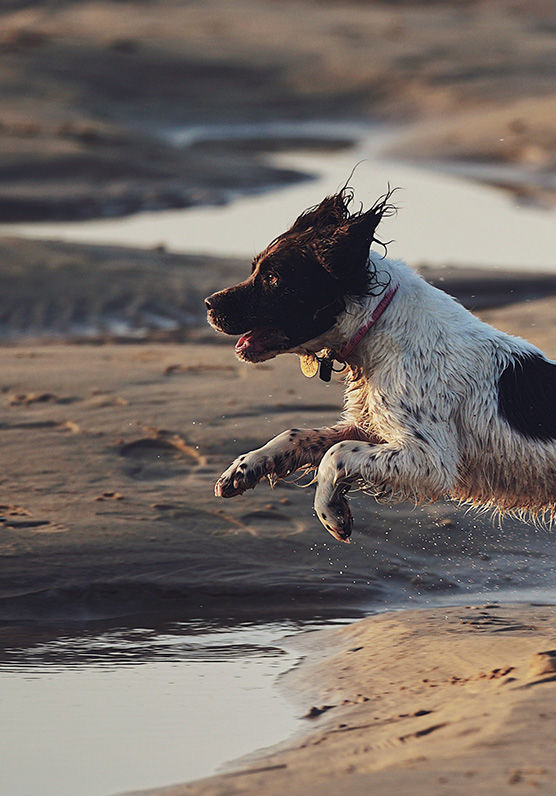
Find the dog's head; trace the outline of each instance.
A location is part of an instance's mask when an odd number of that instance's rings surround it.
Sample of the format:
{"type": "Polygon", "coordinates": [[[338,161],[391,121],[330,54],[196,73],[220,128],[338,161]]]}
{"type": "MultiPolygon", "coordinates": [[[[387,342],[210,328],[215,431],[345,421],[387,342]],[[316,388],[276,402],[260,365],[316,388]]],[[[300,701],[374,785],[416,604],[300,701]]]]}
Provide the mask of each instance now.
{"type": "Polygon", "coordinates": [[[252,362],[259,362],[298,348],[332,328],[345,307],[346,298],[371,294],[379,281],[369,264],[369,249],[379,222],[390,207],[387,203],[389,196],[383,197],[369,211],[350,214],[348,208],[353,196],[352,190],[344,188],[337,194],[327,197],[317,206],[302,213],[288,230],[270,243],[266,249],[254,259],[250,277],[243,282],[213,294],[205,300],[209,323],[219,332],[240,336],[235,348],[238,358],[252,362]]]}

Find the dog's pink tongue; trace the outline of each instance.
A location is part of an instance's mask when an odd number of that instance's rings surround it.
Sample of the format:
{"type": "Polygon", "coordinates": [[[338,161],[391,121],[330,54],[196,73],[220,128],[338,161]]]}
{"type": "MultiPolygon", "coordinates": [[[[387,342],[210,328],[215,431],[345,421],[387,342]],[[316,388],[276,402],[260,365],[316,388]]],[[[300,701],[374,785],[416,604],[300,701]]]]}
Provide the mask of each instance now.
{"type": "Polygon", "coordinates": [[[242,351],[249,347],[252,337],[254,333],[253,331],[249,331],[240,337],[235,346],[235,350],[238,352],[242,351]]]}
{"type": "Polygon", "coordinates": [[[264,328],[255,329],[248,332],[241,336],[237,342],[235,348],[236,352],[243,352],[250,348],[256,348],[258,344],[264,343],[265,337],[268,336],[269,327],[262,327],[264,328]]]}

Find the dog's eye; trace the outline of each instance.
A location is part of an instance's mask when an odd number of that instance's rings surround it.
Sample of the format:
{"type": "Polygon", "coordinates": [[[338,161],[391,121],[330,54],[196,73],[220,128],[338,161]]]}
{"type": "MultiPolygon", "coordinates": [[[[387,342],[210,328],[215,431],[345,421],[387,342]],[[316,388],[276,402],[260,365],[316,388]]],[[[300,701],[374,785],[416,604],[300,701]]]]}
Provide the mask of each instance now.
{"type": "Polygon", "coordinates": [[[264,280],[267,285],[271,287],[277,287],[280,281],[279,277],[275,272],[270,272],[264,276],[264,280]]]}

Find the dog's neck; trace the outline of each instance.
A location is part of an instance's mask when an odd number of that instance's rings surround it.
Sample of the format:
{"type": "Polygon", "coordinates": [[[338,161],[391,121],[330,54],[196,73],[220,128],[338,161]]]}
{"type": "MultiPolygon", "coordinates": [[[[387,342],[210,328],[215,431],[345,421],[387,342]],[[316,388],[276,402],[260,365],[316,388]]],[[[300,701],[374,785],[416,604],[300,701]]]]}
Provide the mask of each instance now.
{"type": "Polygon", "coordinates": [[[335,358],[341,362],[348,362],[350,357],[364,337],[368,334],[386,310],[397,292],[399,285],[396,284],[389,287],[383,295],[379,303],[371,314],[369,319],[363,324],[347,344],[339,350],[334,352],[336,354],[335,358]]]}
{"type": "Polygon", "coordinates": [[[299,353],[316,353],[326,348],[338,359],[351,365],[360,365],[360,351],[363,341],[375,332],[373,327],[386,319],[391,310],[390,303],[398,289],[405,268],[402,264],[384,259],[373,253],[371,257],[372,267],[379,270],[381,279],[389,286],[377,295],[369,295],[361,297],[346,297],[346,305],[333,327],[301,347],[299,353]],[[397,274],[401,267],[402,273],[397,274]]]}

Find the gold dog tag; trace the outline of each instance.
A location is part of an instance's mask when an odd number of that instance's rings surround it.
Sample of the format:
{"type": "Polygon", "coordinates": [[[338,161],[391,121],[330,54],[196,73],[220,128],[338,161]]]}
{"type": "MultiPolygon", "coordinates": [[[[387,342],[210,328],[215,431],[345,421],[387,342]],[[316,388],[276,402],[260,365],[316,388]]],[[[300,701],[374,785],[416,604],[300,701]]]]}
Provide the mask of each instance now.
{"type": "Polygon", "coordinates": [[[300,367],[303,374],[305,376],[308,378],[314,377],[317,373],[319,369],[319,364],[317,360],[313,355],[308,354],[306,355],[300,355],[300,367]]]}

